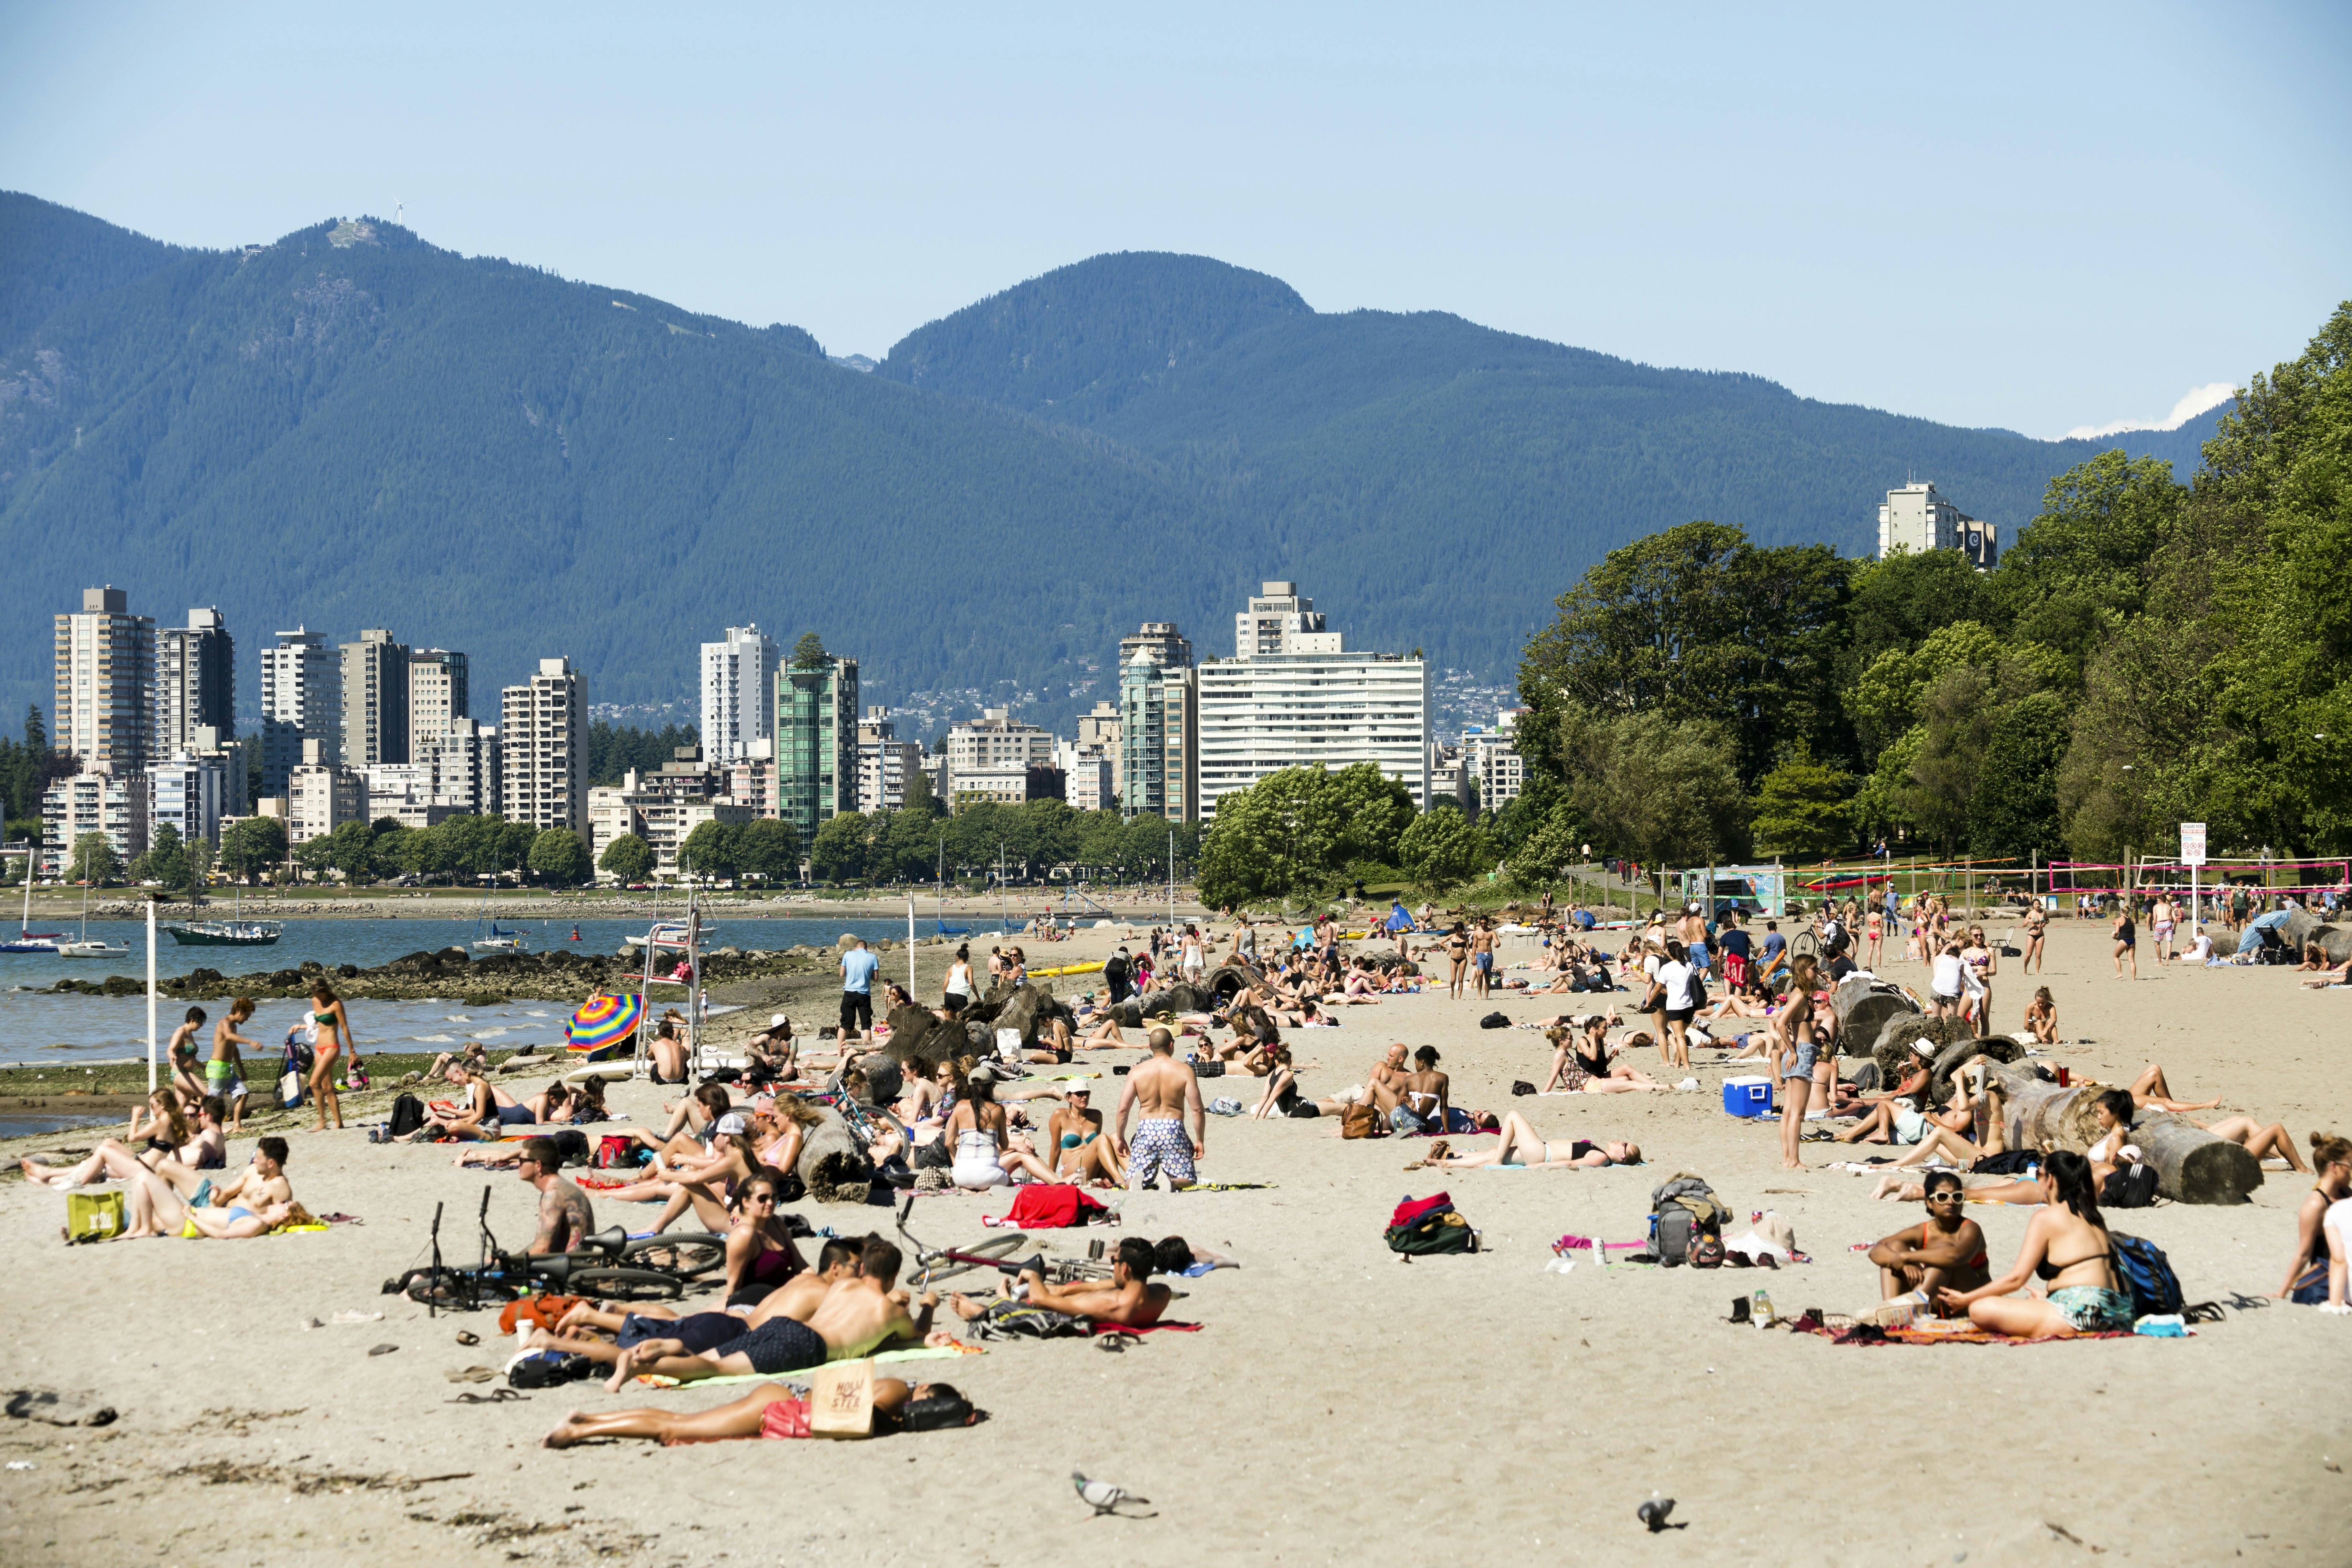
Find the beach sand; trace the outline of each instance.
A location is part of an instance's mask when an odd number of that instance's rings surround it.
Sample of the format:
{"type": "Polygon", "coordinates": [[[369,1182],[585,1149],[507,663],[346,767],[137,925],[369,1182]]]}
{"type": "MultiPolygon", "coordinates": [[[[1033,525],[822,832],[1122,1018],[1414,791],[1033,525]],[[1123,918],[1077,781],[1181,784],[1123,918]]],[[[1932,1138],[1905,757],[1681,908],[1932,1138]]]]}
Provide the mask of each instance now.
{"type": "MultiPolygon", "coordinates": [[[[1429,994],[1344,1012],[1344,1027],[1293,1035],[1310,1092],[1353,1084],[1391,1039],[1440,1048],[1459,1105],[1526,1110],[1547,1135],[1638,1140],[1648,1165],[1586,1173],[1405,1172],[1423,1141],[1339,1142],[1334,1122],[1211,1120],[1204,1180],[1272,1182],[1271,1191],[1132,1196],[1128,1234],[1181,1233],[1244,1264],[1192,1281],[1171,1315],[1206,1324],[1109,1355],[1081,1341],[1016,1344],[915,1370],[952,1379],[992,1415],[979,1428],[856,1444],[536,1447],[568,1408],[709,1407],[737,1390],[606,1393],[589,1384],[474,1406],[442,1374],[512,1353],[488,1313],[435,1320],[378,1286],[420,1258],[436,1201],[447,1253],[470,1260],[473,1215],[488,1180],[492,1226],[510,1247],[529,1237],[532,1195],[516,1177],[455,1172],[446,1151],[368,1145],[362,1132],[297,1136],[290,1175],[312,1209],[359,1214],[364,1225],[240,1243],[58,1244],[64,1196],[14,1182],[0,1190],[0,1240],[8,1260],[5,1386],[47,1388],[121,1413],[106,1428],[0,1424],[0,1563],[610,1563],[1031,1562],[1075,1551],[1166,1563],[1530,1561],[1890,1563],[2352,1562],[2352,1323],[2259,1300],[2279,1284],[2305,1177],[2274,1171],[2249,1205],[2157,1207],[2116,1221],[2167,1248],[2189,1297],[2231,1307],[2191,1340],[1860,1349],[1725,1322],[1730,1299],[1762,1285],[1779,1310],[1864,1310],[1878,1298],[1874,1268],[1848,1248],[1918,1220],[1918,1205],[1870,1202],[1866,1178],[1779,1169],[1777,1129],[1722,1113],[1719,1068],[1700,1067],[1701,1092],[1511,1100],[1507,1085],[1549,1063],[1540,1035],[1476,1028],[1488,1005],[1429,994]],[[1781,1271],[1543,1268],[1561,1233],[1640,1237],[1654,1184],[1682,1170],[1702,1173],[1737,1213],[1779,1208],[1813,1262],[1781,1271]],[[1381,1239],[1394,1203],[1444,1189],[1486,1236],[1486,1252],[1400,1263],[1381,1239]],[[1074,1468],[1141,1494],[1149,1518],[1094,1521],[1071,1490],[1074,1468]],[[1672,1531],[1645,1537],[1634,1509],[1654,1492],[1676,1499],[1672,1531]],[[298,1327],[350,1309],[385,1316],[357,1326],[298,1327]]],[[[2103,930],[2063,922],[2051,940],[2062,1037],[2089,1038],[2050,1059],[2114,1083],[2158,1060],[2178,1091],[2284,1121],[2301,1143],[2315,1125],[2352,1131],[2345,1050],[2352,993],[2304,994],[2289,971],[2155,969],[2132,984],[2112,977],[2103,930]]],[[[1004,1196],[920,1199],[911,1226],[928,1241],[978,1240],[1004,1196]]],[[[1999,1268],[2013,1255],[2028,1210],[1975,1206],[1999,1268]]],[[[889,1232],[890,1212],[803,1206],[812,1224],[889,1232]]],[[[1518,1020],[1588,1005],[1588,998],[1506,996],[1492,1005],[1518,1020]]],[[[2013,1026],[2034,983],[1997,981],[1997,1020],[2013,1026]]],[[[1032,963],[1100,956],[1111,933],[1089,931],[1032,963]]],[[[615,1103],[648,1113],[660,1091],[629,1085],[615,1103]]],[[[922,994],[935,994],[940,950],[920,950],[922,994]]],[[[653,1213],[601,1205],[599,1224],[653,1213]]],[[[1255,1100],[1249,1079],[1205,1086],[1255,1100]]]]}

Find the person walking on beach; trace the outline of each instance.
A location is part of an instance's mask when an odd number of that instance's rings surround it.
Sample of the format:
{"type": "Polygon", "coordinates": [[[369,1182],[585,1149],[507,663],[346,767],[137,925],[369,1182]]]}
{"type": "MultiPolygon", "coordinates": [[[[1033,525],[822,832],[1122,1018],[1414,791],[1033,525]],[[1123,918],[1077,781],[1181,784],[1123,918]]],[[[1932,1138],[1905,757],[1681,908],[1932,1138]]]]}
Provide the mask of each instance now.
{"type": "Polygon", "coordinates": [[[1491,924],[1482,921],[1472,939],[1470,950],[1476,994],[1481,1000],[1490,996],[1493,981],[1496,939],[1491,924]]]}
{"type": "Polygon", "coordinates": [[[229,1108],[231,1120],[227,1131],[231,1136],[240,1135],[243,1106],[248,1093],[239,1046],[259,1049],[259,1042],[238,1034],[236,1029],[252,1016],[256,1005],[248,997],[234,997],[226,1016],[214,1025],[212,1054],[205,1065],[207,1091],[221,1098],[229,1108]]]}
{"type": "Polygon", "coordinates": [[[320,1116],[315,1131],[328,1131],[328,1118],[331,1112],[335,1130],[342,1130],[343,1123],[334,1086],[333,1070],[334,1061],[348,1047],[351,1068],[356,1069],[361,1065],[355,1039],[352,1034],[345,1005],[322,975],[312,983],[310,1021],[317,1032],[314,1064],[308,1081],[320,1116]]]}
{"type": "Polygon", "coordinates": [[[1171,1191],[1192,1186],[1196,1179],[1196,1162],[1205,1157],[1205,1115],[1196,1075],[1173,1057],[1174,1039],[1166,1028],[1154,1027],[1146,1037],[1150,1055],[1127,1076],[1116,1110],[1112,1135],[1116,1151],[1128,1164],[1130,1190],[1140,1190],[1164,1170],[1171,1191]],[[1138,1117],[1135,1138],[1130,1145],[1126,1131],[1131,1111],[1138,1117]]]}
{"type": "Polygon", "coordinates": [[[2131,967],[2130,979],[2138,979],[2136,951],[2136,926],[2130,906],[2119,900],[2112,928],[2116,976],[2119,979],[2125,978],[2124,968],[2127,959],[2131,967]]]}

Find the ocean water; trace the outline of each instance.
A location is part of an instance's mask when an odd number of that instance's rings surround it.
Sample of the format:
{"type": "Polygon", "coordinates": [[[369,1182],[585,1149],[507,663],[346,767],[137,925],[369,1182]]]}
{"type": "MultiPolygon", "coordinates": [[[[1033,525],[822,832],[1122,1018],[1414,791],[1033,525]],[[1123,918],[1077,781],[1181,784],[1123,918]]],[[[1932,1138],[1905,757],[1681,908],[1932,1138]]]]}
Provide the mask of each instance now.
{"type": "MultiPolygon", "coordinates": [[[[53,1066],[71,1072],[88,1061],[146,1056],[146,997],[42,994],[38,989],[68,975],[96,981],[119,974],[144,982],[144,923],[91,921],[89,934],[132,948],[130,957],[84,959],[46,954],[0,955],[0,1065],[53,1066]]],[[[469,945],[478,933],[473,921],[417,920],[289,920],[278,944],[258,948],[180,946],[158,930],[157,973],[173,977],[205,966],[229,976],[297,967],[305,960],[369,968],[421,950],[469,945]]],[[[351,1000],[347,1009],[362,1057],[381,1051],[435,1051],[477,1040],[499,1051],[561,1042],[571,1008],[559,1002],[520,999],[499,1006],[467,1008],[455,997],[436,1001],[351,1000]]],[[[776,950],[802,944],[828,945],[846,931],[872,939],[906,937],[903,921],[728,918],[715,924],[710,945],[776,950]]],[[[507,921],[502,929],[525,931],[528,947],[613,954],[625,935],[644,935],[646,921],[587,921],[558,923],[507,921]]],[[[308,1006],[299,999],[262,1000],[244,1034],[264,1043],[264,1061],[247,1064],[249,1079],[270,1077],[287,1033],[303,1021],[308,1006]]],[[[159,1052],[190,1005],[187,999],[161,998],[157,1008],[159,1052]]],[[[219,997],[198,1000],[214,1020],[222,1016],[232,991],[225,984],[219,997]]]]}

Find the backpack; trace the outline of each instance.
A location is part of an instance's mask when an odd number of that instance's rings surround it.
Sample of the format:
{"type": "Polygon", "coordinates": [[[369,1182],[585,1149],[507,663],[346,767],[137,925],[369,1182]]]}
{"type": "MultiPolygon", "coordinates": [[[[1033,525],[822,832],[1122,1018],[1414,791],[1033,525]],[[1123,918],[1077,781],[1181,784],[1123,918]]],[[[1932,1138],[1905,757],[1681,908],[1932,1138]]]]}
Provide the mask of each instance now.
{"type": "Polygon", "coordinates": [[[593,1376],[597,1370],[596,1363],[584,1355],[549,1350],[524,1353],[510,1363],[506,1372],[509,1386],[518,1389],[541,1389],[593,1376]]]}
{"type": "Polygon", "coordinates": [[[2115,1168],[2101,1185],[2098,1199],[2101,1208],[2145,1208],[2152,1205],[2158,1194],[2158,1173],[2153,1166],[2143,1163],[2115,1168]]]}
{"type": "Polygon", "coordinates": [[[391,1106],[388,1131],[390,1135],[397,1137],[414,1132],[425,1124],[425,1106],[417,1096],[404,1093],[396,1097],[391,1106]]]}
{"type": "Polygon", "coordinates": [[[2180,1313],[2184,1303],[2183,1292],[2164,1252],[2148,1240],[2110,1232],[2115,1252],[2113,1263],[2120,1283],[2131,1298],[2135,1318],[2180,1313]]]}
{"type": "Polygon", "coordinates": [[[1688,994],[1694,1011],[1710,1006],[1710,997],[1701,971],[1695,965],[1691,967],[1687,986],[1688,994]]]}
{"type": "Polygon", "coordinates": [[[1390,1250],[1406,1256],[1476,1252],[1479,1245],[1479,1236],[1454,1208],[1448,1194],[1442,1193],[1423,1200],[1406,1199],[1399,1204],[1384,1234],[1390,1250]]]}
{"type": "Polygon", "coordinates": [[[560,1321],[581,1299],[576,1297],[543,1293],[509,1302],[501,1310],[499,1321],[500,1334],[514,1335],[519,1325],[535,1326],[552,1331],[560,1321]]]}
{"type": "Polygon", "coordinates": [[[1483,1029],[1491,1029],[1507,1027],[1511,1025],[1507,1016],[1496,1010],[1486,1016],[1479,1020],[1479,1026],[1483,1029]]]}
{"type": "Polygon", "coordinates": [[[609,1134],[601,1136],[592,1163],[594,1168],[608,1169],[639,1166],[646,1163],[652,1152],[635,1139],[619,1135],[609,1134]]]}
{"type": "Polygon", "coordinates": [[[569,1165],[589,1166],[591,1154],[586,1133],[576,1129],[566,1128],[544,1136],[557,1150],[559,1168],[569,1165]]]}
{"type": "Polygon", "coordinates": [[[1675,1267],[1691,1261],[1694,1243],[1702,1235],[1718,1237],[1722,1224],[1731,1215],[1704,1180],[1686,1172],[1676,1173],[1654,1190],[1651,1219],[1649,1257],[1635,1256],[1637,1261],[1654,1261],[1664,1267],[1675,1267]]]}
{"type": "Polygon", "coordinates": [[[1348,1140],[1376,1138],[1387,1135],[1390,1130],[1386,1121],[1370,1102],[1366,1101],[1349,1105],[1340,1117],[1341,1138],[1348,1140]]]}

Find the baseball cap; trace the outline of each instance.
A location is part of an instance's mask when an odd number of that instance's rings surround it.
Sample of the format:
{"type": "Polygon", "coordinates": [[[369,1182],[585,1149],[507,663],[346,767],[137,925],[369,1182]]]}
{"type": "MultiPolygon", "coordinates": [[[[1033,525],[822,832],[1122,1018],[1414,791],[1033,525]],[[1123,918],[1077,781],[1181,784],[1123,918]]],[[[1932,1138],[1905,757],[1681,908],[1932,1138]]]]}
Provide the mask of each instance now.
{"type": "Polygon", "coordinates": [[[771,1015],[770,1025],[772,1028],[784,1026],[788,1021],[787,1014],[780,1013],[771,1015]]]}
{"type": "Polygon", "coordinates": [[[714,1130],[715,1133],[740,1136],[748,1131],[748,1121],[740,1112],[730,1111],[719,1118],[714,1130]]]}

